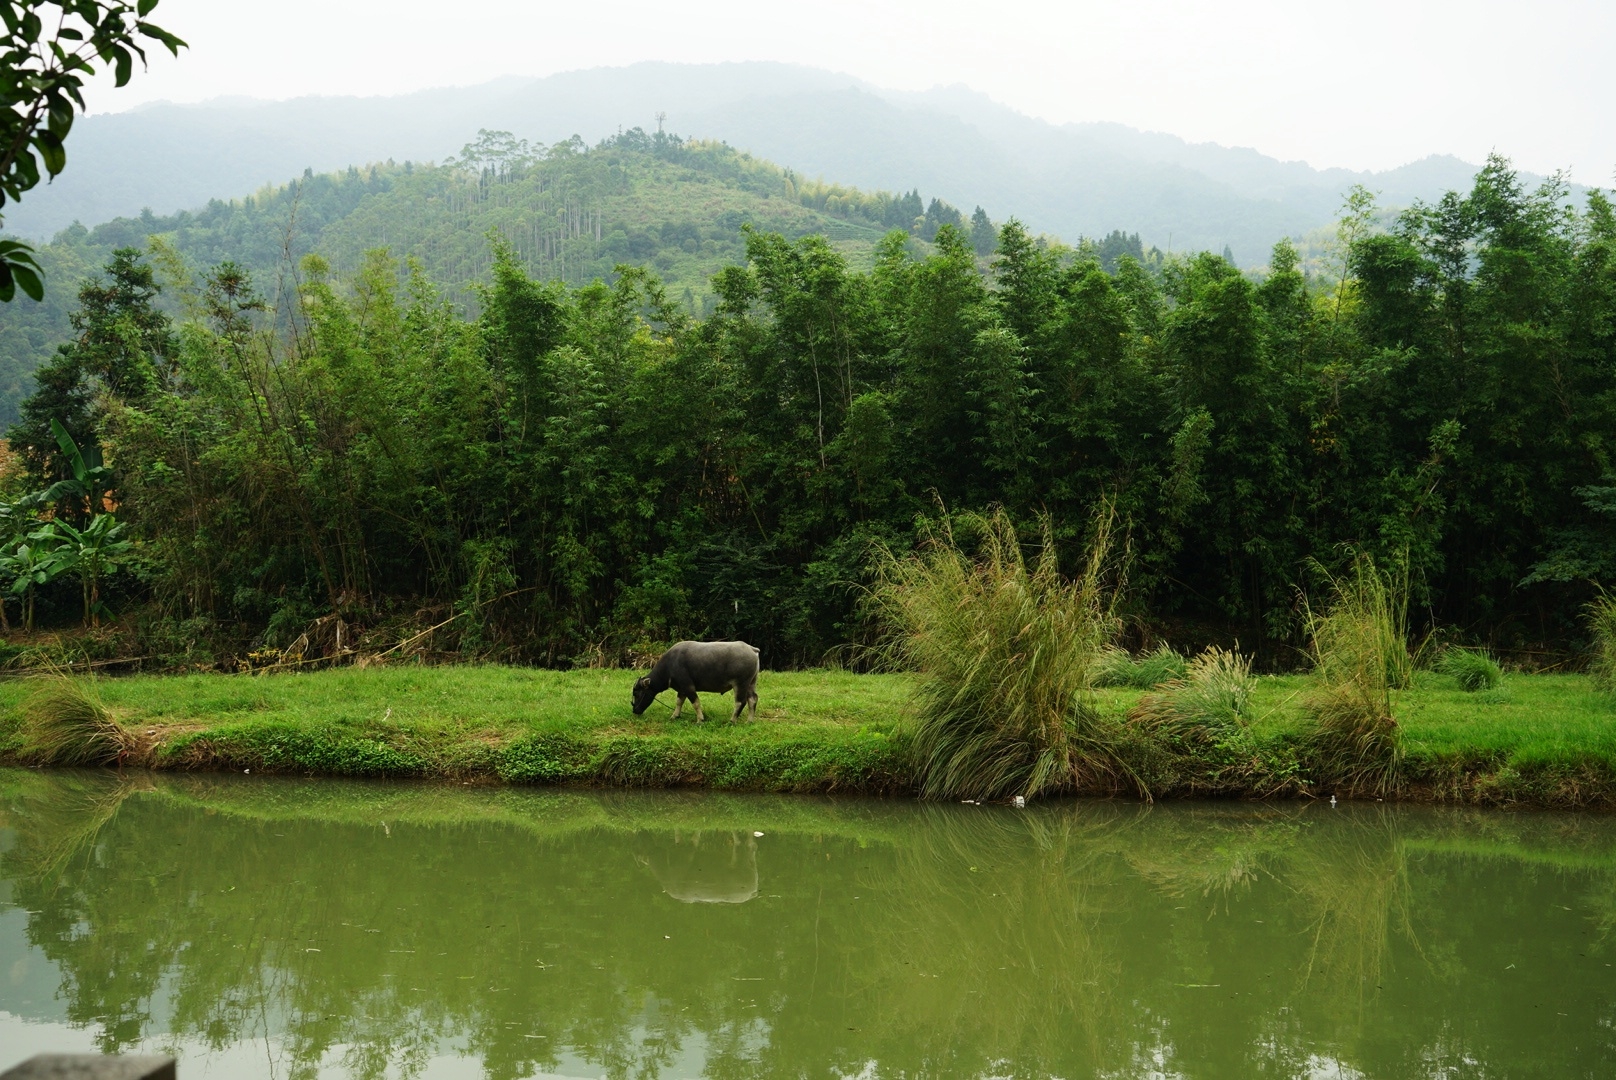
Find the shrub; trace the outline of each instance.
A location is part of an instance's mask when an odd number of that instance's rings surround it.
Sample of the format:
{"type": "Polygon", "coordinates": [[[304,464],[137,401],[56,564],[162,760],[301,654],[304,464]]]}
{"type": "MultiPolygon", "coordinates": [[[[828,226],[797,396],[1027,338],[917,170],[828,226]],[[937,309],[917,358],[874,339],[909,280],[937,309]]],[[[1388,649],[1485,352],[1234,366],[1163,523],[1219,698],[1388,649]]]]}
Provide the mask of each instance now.
{"type": "Polygon", "coordinates": [[[1060,575],[1050,521],[1042,522],[1043,544],[1032,566],[1027,565],[1012,520],[1001,510],[990,515],[962,514],[957,520],[981,534],[980,552],[974,559],[964,551],[947,523],[924,537],[919,552],[905,557],[878,552],[877,579],[870,600],[887,633],[883,655],[886,664],[916,672],[920,678],[913,735],[918,783],[923,796],[981,798],[1029,795],[1114,773],[1103,721],[1088,698],[1102,653],[1117,630],[1103,578],[1109,551],[1109,517],[1101,517],[1081,575],[1070,582],[1060,575]]]}
{"type": "Polygon", "coordinates": [[[1589,627],[1593,641],[1593,655],[1590,672],[1601,689],[1607,692],[1616,692],[1616,597],[1603,593],[1587,607],[1589,627]]]}
{"type": "Polygon", "coordinates": [[[1400,738],[1391,703],[1391,690],[1408,685],[1414,667],[1406,643],[1406,587],[1379,570],[1367,555],[1360,555],[1346,574],[1332,580],[1333,601],[1325,614],[1307,613],[1315,671],[1304,704],[1318,724],[1313,739],[1320,779],[1344,784],[1349,789],[1384,794],[1394,783],[1401,756],[1400,738]]]}
{"type": "Polygon", "coordinates": [[[1187,666],[1186,658],[1165,644],[1161,644],[1158,648],[1135,659],[1122,649],[1112,648],[1104,651],[1097,665],[1096,686],[1129,688],[1147,690],[1185,677],[1187,666]]]}
{"type": "Polygon", "coordinates": [[[1187,744],[1212,744],[1227,741],[1245,730],[1247,712],[1254,682],[1249,660],[1239,654],[1212,646],[1188,663],[1182,675],[1165,683],[1158,692],[1145,695],[1130,713],[1130,718],[1154,733],[1187,744]]]}
{"type": "Polygon", "coordinates": [[[52,676],[23,703],[23,749],[19,757],[32,764],[67,766],[106,765],[120,762],[136,749],[136,738],[112,720],[106,709],[88,685],[63,676],[52,676]]]}
{"type": "Polygon", "coordinates": [[[1438,671],[1455,679],[1462,690],[1472,693],[1497,688],[1502,678],[1501,667],[1487,651],[1450,647],[1441,654],[1437,664],[1438,671]]]}

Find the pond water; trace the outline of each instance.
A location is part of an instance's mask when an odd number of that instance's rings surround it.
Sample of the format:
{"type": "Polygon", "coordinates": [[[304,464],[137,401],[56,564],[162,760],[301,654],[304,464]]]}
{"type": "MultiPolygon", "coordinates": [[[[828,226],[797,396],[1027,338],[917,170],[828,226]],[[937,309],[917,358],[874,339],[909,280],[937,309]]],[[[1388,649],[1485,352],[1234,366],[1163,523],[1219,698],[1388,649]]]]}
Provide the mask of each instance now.
{"type": "Polygon", "coordinates": [[[0,1069],[47,1048],[177,1052],[181,1077],[1228,1077],[1611,1077],[1616,1060],[1616,818],[1510,813],[1377,805],[1073,802],[1012,808],[851,799],[533,790],[218,777],[0,771],[0,1069]]]}

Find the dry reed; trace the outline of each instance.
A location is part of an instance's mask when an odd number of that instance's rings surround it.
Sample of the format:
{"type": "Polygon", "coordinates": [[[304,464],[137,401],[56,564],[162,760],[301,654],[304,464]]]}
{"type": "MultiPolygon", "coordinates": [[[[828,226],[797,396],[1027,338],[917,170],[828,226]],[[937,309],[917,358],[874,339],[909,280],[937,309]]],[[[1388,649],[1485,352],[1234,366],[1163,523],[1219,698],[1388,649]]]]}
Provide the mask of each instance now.
{"type": "Polygon", "coordinates": [[[122,763],[137,747],[137,739],[114,721],[91,687],[82,681],[63,676],[50,676],[27,698],[22,707],[24,746],[19,758],[32,764],[63,766],[96,766],[122,763]]]}
{"type": "Polygon", "coordinates": [[[1592,656],[1589,670],[1597,685],[1604,691],[1616,693],[1616,597],[1601,591],[1599,597],[1587,606],[1588,624],[1592,641],[1592,656]]]}
{"type": "Polygon", "coordinates": [[[1182,676],[1164,683],[1157,692],[1144,695],[1130,713],[1130,718],[1150,732],[1187,746],[1206,745],[1227,742],[1245,731],[1250,698],[1254,683],[1249,660],[1238,653],[1212,646],[1189,662],[1182,676]]]}
{"type": "Polygon", "coordinates": [[[1359,555],[1345,574],[1332,580],[1333,600],[1326,613],[1307,612],[1315,671],[1304,703],[1317,723],[1314,739],[1319,780],[1348,789],[1384,796],[1394,785],[1401,759],[1400,732],[1393,713],[1391,692],[1409,684],[1414,666],[1406,644],[1406,590],[1403,583],[1381,572],[1367,555],[1359,555]]]}
{"type": "Polygon", "coordinates": [[[1070,581],[1060,574],[1050,521],[1041,522],[1042,547],[1029,566],[1010,516],[1000,509],[988,515],[962,514],[953,520],[981,538],[975,557],[963,549],[947,519],[927,535],[917,553],[901,557],[880,551],[871,603],[888,634],[882,652],[886,664],[918,673],[920,680],[913,734],[921,792],[928,797],[999,798],[1064,788],[1116,774],[1105,723],[1089,699],[1100,656],[1118,630],[1106,577],[1111,544],[1109,512],[1100,515],[1081,573],[1070,581]]]}

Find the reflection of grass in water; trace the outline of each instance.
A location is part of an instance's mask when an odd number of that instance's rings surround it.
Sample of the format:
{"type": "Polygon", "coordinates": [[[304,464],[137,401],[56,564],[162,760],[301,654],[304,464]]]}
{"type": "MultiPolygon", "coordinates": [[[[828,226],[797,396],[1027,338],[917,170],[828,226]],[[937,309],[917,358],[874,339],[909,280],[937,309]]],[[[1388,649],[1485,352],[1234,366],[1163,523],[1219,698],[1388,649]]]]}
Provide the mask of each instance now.
{"type": "Polygon", "coordinates": [[[56,877],[73,858],[89,848],[106,825],[113,820],[130,794],[153,791],[149,775],[142,773],[115,773],[98,770],[72,770],[53,773],[48,783],[16,786],[15,792],[25,806],[29,826],[15,854],[14,868],[27,878],[47,879],[56,877]]]}
{"type": "Polygon", "coordinates": [[[1257,812],[1228,813],[1228,822],[1212,837],[1174,829],[1155,830],[1125,854],[1130,864],[1169,896],[1197,895],[1225,901],[1252,887],[1260,877],[1272,877],[1295,899],[1308,939],[1305,962],[1299,974],[1299,992],[1342,996],[1361,1007],[1365,990],[1378,987],[1392,932],[1404,932],[1413,940],[1409,911],[1408,855],[1394,812],[1380,807],[1357,807],[1323,813],[1316,807],[1267,807],[1257,812]]]}
{"type": "Polygon", "coordinates": [[[879,1034],[895,1040],[928,1031],[930,1052],[957,1054],[964,1048],[987,1048],[981,1061],[930,1060],[938,1074],[971,1075],[998,1074],[1009,1061],[1016,1075],[1042,1075],[1077,1058],[1097,1071],[1124,1067],[1129,1060],[1114,1035],[1133,1028],[1116,942],[1104,933],[1100,920],[1113,912],[1116,861],[1111,854],[1147,811],[1132,805],[1084,803],[1032,813],[927,806],[902,849],[886,886],[894,916],[886,923],[890,937],[870,952],[890,965],[862,975],[861,992],[881,1005],[879,1034]]]}
{"type": "Polygon", "coordinates": [[[1307,844],[1297,845],[1289,855],[1285,883],[1307,912],[1312,936],[1306,969],[1301,973],[1300,990],[1321,993],[1358,1012],[1380,987],[1392,932],[1402,932],[1418,950],[1409,908],[1408,854],[1399,832],[1395,810],[1362,807],[1333,828],[1316,829],[1307,844]]]}
{"type": "MultiPolygon", "coordinates": [[[[1128,982],[1118,920],[1127,920],[1130,871],[1167,901],[1197,895],[1226,910],[1267,877],[1291,895],[1303,931],[1296,993],[1334,1003],[1321,1010],[1357,1014],[1379,983],[1392,932],[1409,932],[1406,855],[1393,822],[1382,814],[1343,811],[1323,820],[1318,808],[1221,806],[1167,812],[1157,808],[1085,803],[1026,814],[929,806],[887,882],[895,911],[884,942],[870,952],[887,963],[859,981],[862,997],[883,1006],[881,1034],[895,1040],[915,1032],[952,1033],[931,1039],[938,1050],[994,1048],[1015,1064],[1015,1074],[1038,1074],[1073,1066],[1102,1075],[1129,1075],[1143,1066],[1161,1039],[1172,1040],[1137,1011],[1141,996],[1173,992],[1171,983],[1128,982]]],[[[985,1060],[948,1062],[947,1071],[963,1075],[995,1072],[985,1060]]]]}
{"type": "Polygon", "coordinates": [[[1262,806],[1198,813],[1193,817],[1165,818],[1121,853],[1131,867],[1168,897],[1178,898],[1192,895],[1224,901],[1250,889],[1261,876],[1279,877],[1284,868],[1284,856],[1298,842],[1301,809],[1290,806],[1262,806]]]}

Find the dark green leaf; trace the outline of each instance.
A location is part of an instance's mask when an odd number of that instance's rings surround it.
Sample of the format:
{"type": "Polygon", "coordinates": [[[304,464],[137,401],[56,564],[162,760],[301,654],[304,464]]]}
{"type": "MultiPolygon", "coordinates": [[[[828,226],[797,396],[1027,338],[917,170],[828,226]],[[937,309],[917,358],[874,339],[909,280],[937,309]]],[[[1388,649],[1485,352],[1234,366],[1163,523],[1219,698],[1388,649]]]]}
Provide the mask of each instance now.
{"type": "Polygon", "coordinates": [[[170,32],[149,24],[142,23],[137,25],[141,34],[158,41],[165,46],[176,56],[179,48],[188,47],[187,43],[170,32]]]}
{"type": "Polygon", "coordinates": [[[10,269],[17,285],[31,298],[37,302],[43,302],[44,290],[43,283],[39,275],[35,271],[24,265],[18,263],[11,265],[10,269]]]}
{"type": "Polygon", "coordinates": [[[49,129],[40,131],[35,135],[34,142],[39,151],[47,169],[52,176],[60,174],[66,166],[66,157],[61,138],[49,129]]]}
{"type": "Polygon", "coordinates": [[[52,433],[58,445],[69,462],[76,481],[82,486],[86,478],[87,468],[79,448],[60,421],[53,417],[50,422],[52,433]]]}

